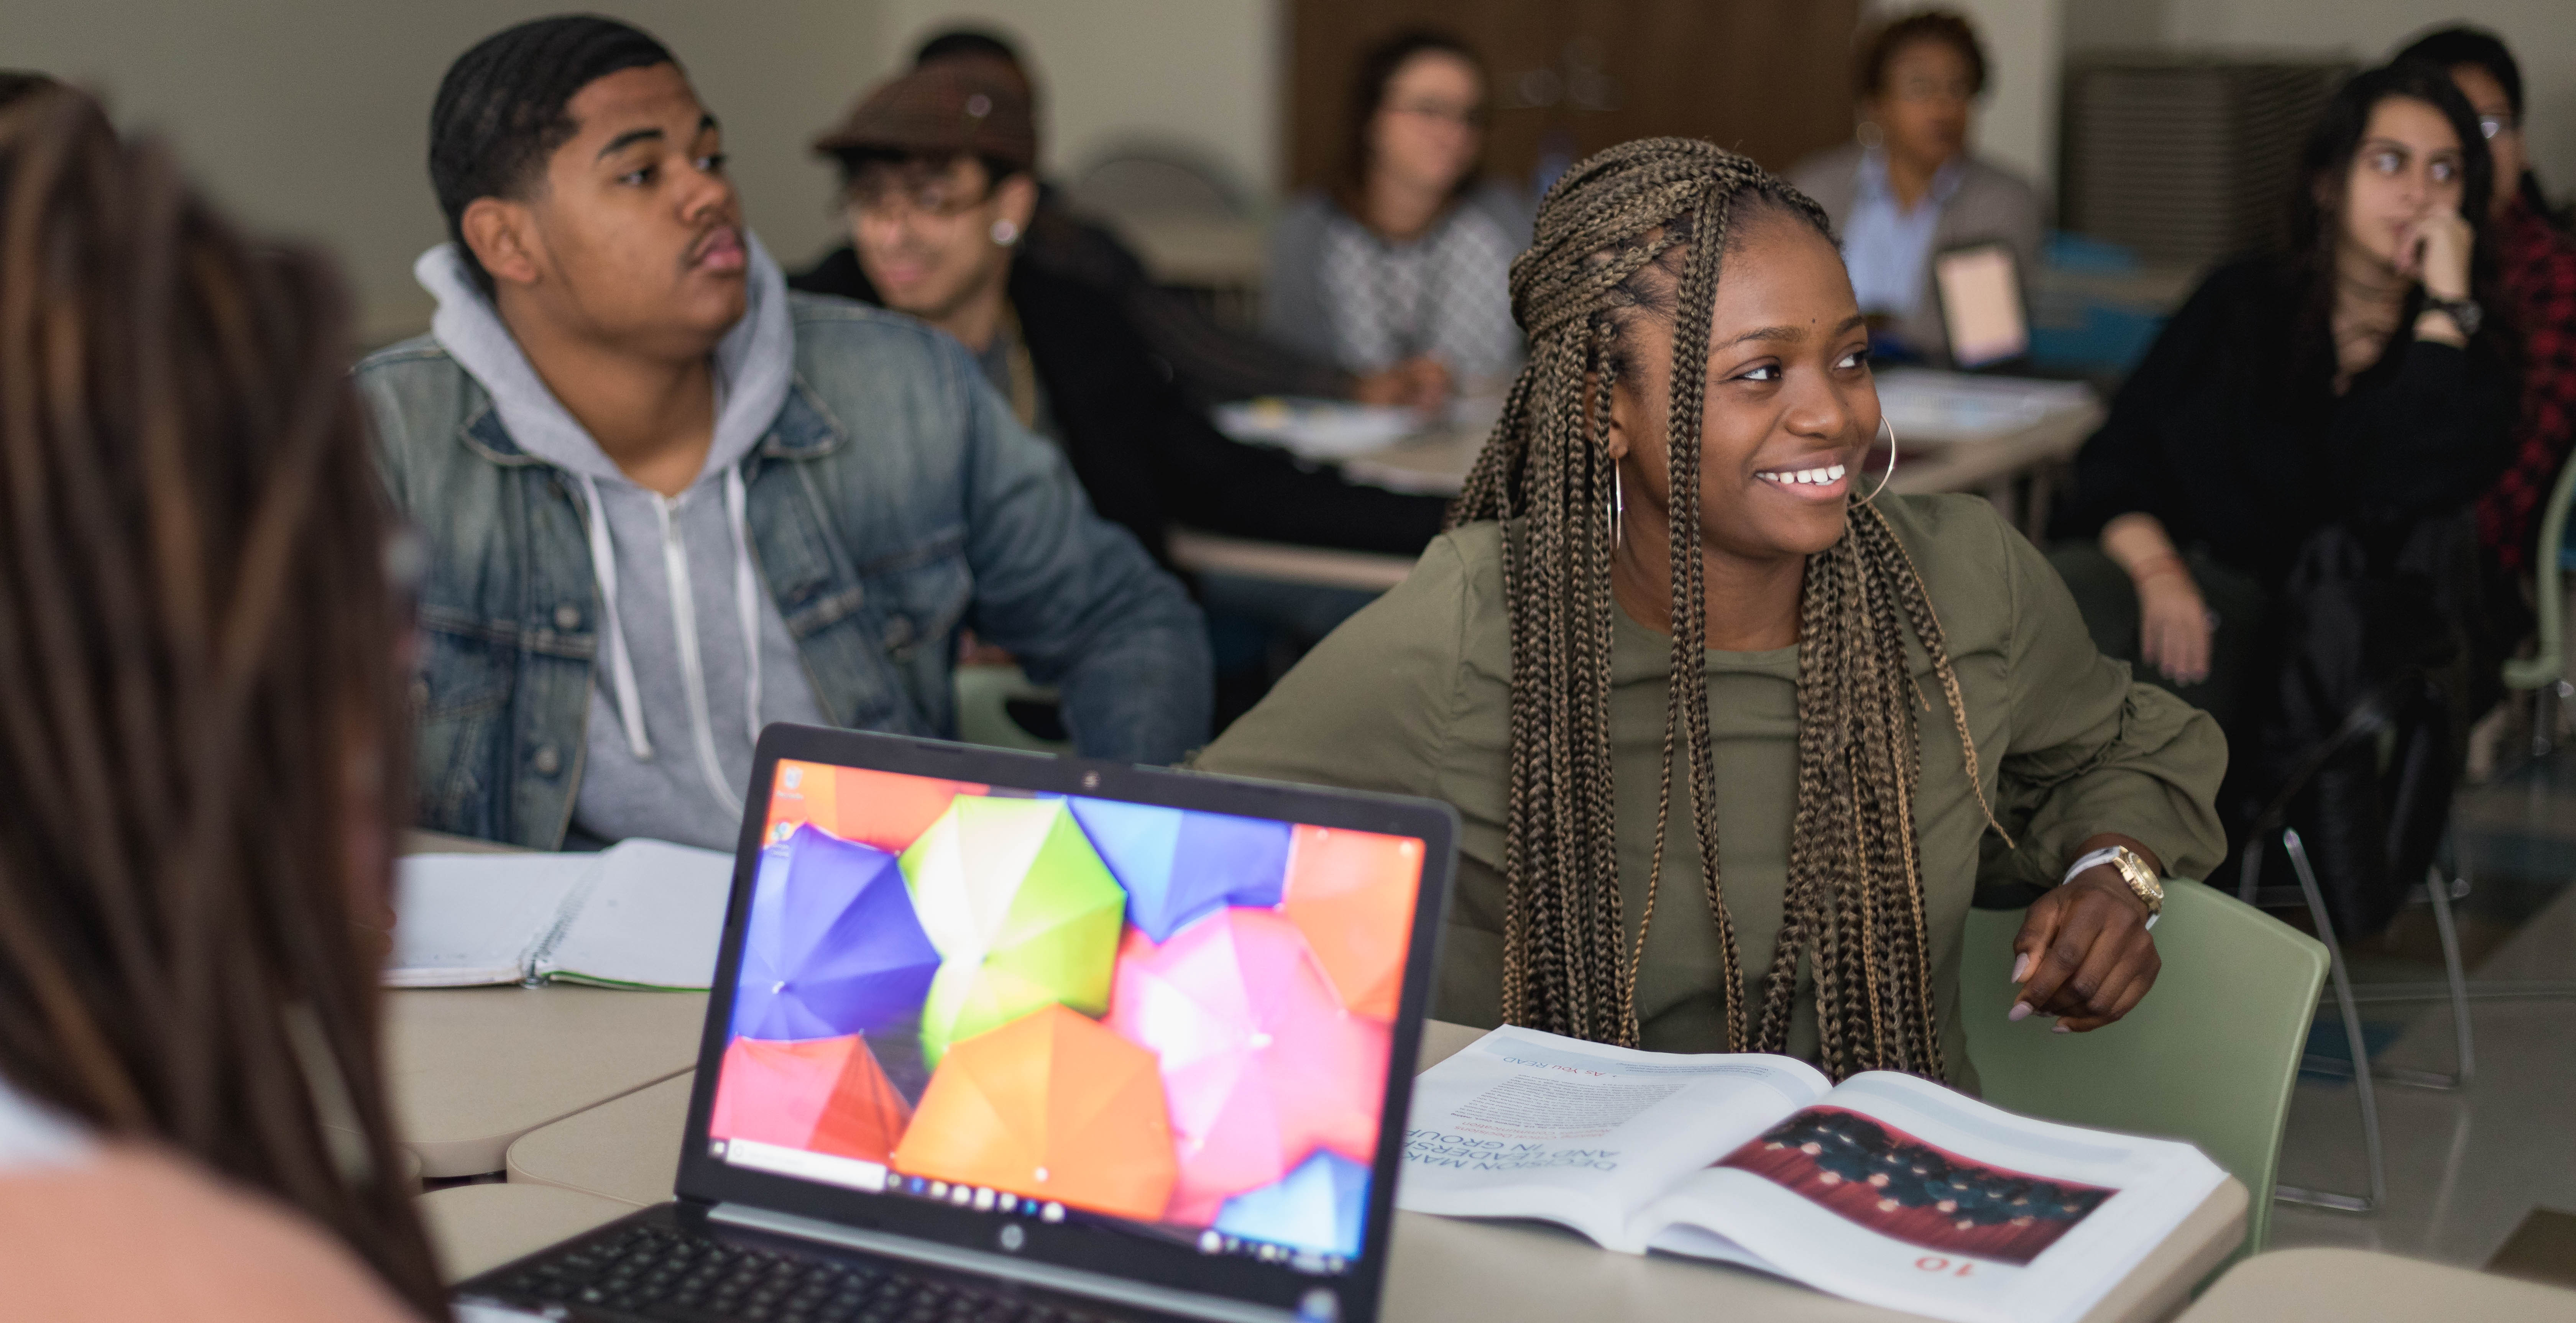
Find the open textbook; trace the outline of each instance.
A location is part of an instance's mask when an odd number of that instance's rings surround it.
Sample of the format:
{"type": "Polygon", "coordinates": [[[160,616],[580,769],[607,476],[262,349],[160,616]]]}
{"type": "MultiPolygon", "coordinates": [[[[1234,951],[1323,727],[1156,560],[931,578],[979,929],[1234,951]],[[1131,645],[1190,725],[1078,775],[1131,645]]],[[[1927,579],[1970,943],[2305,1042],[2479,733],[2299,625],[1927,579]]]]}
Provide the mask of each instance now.
{"type": "Polygon", "coordinates": [[[1967,1323],[2061,1323],[2081,1317],[2221,1184],[2225,1174],[2191,1145],[2092,1131],[2019,1117],[1906,1075],[1869,1071],[1836,1086],[1807,1064],[1777,1055],[1677,1055],[1628,1050],[1507,1026],[1421,1074],[1415,1086],[1398,1207],[1438,1215],[1550,1219],[1624,1253],[1660,1251],[1737,1263],[1870,1304],[1967,1323]]]}
{"type": "Polygon", "coordinates": [[[732,880],[732,854],[633,838],[600,853],[423,854],[397,861],[395,946],[383,979],[387,986],[419,988],[569,980],[610,986],[702,990],[710,985],[732,880]]]}

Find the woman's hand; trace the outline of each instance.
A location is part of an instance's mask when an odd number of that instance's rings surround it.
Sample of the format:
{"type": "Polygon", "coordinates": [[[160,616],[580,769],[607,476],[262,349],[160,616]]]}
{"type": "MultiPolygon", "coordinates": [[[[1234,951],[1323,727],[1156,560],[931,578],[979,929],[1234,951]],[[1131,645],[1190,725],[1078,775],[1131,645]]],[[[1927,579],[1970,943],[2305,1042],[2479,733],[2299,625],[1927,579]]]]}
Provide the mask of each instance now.
{"type": "Polygon", "coordinates": [[[2475,237],[2471,226],[2455,210],[2439,209],[2417,220],[2401,237],[2398,248],[2398,271],[2422,284],[2429,296],[2454,301],[2469,298],[2470,259],[2475,237]]]}
{"type": "Polygon", "coordinates": [[[2188,568],[2178,556],[2171,556],[2132,573],[2140,605],[2141,658],[2175,684],[2195,684],[2208,678],[2213,627],[2207,607],[2188,568]]]}
{"type": "Polygon", "coordinates": [[[2116,1021],[2132,1010],[2155,984],[2162,963],[2146,927],[2147,907],[2110,865],[2099,865],[2059,885],[2032,905],[2015,943],[2014,982],[2023,985],[2009,1018],[2019,1021],[2034,1012],[2057,1016],[2057,1032],[2085,1032],[2116,1021]]]}

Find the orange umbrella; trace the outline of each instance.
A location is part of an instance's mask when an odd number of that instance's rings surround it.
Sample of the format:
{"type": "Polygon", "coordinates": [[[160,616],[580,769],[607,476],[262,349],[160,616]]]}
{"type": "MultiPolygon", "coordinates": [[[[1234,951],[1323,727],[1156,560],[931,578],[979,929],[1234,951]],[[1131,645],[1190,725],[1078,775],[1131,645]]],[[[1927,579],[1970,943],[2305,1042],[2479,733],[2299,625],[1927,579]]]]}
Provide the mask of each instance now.
{"type": "Polygon", "coordinates": [[[1106,1027],[1058,1003],[1050,1003],[997,1028],[950,1045],[894,1155],[893,1166],[905,1174],[994,1189],[1133,1219],[1157,1220],[1168,1202],[1178,1169],[1156,1057],[1106,1027]]]}
{"type": "Polygon", "coordinates": [[[1391,1021],[1397,1011],[1424,856],[1423,842],[1413,838],[1301,825],[1294,829],[1288,858],[1282,911],[1302,930],[1345,1007],[1355,1014],[1391,1021]]]}
{"type": "Polygon", "coordinates": [[[738,1037],[726,1046],[709,1130],[715,1137],[744,1139],[884,1163],[903,1131],[911,1111],[859,1034],[799,1041],[774,1041],[738,1037]]]}
{"type": "Polygon", "coordinates": [[[986,785],[782,759],[778,766],[763,836],[764,844],[784,842],[798,825],[808,823],[843,840],[861,843],[899,855],[935,821],[958,795],[984,795],[989,789],[986,785]]]}

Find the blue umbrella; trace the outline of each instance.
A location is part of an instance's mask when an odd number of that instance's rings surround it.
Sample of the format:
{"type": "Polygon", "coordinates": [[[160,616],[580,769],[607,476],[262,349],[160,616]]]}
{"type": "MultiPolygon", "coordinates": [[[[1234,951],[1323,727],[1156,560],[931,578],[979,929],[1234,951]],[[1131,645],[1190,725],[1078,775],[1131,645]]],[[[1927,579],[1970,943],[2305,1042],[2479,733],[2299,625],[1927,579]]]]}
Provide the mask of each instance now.
{"type": "Polygon", "coordinates": [[[917,917],[894,854],[837,838],[808,825],[800,825],[786,841],[762,850],[733,1015],[734,1034],[772,1040],[797,1040],[857,1034],[894,1027],[916,1019],[941,960],[917,917]]]}
{"type": "Polygon", "coordinates": [[[1352,1258],[1358,1257],[1368,1198],[1370,1168],[1321,1148],[1281,1179],[1225,1200],[1214,1224],[1217,1231],[1250,1239],[1352,1258]]]}
{"type": "Polygon", "coordinates": [[[1127,919],[1159,945],[1190,922],[1227,905],[1269,907],[1281,902],[1292,827],[1287,823],[1229,815],[1085,798],[1072,798],[1071,811],[1128,896],[1127,919]]]}

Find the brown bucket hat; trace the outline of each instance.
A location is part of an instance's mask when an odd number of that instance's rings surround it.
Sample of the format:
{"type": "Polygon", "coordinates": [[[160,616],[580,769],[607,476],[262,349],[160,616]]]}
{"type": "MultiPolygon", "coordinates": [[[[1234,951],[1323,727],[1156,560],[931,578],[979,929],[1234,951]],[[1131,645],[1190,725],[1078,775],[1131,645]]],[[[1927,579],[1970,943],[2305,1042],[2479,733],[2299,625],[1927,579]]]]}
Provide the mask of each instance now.
{"type": "Polygon", "coordinates": [[[880,149],[935,155],[967,153],[994,158],[1022,170],[1034,168],[1037,149],[1036,132],[1026,85],[1004,66],[988,59],[954,58],[911,70],[886,82],[862,98],[839,125],[819,136],[812,145],[819,154],[836,156],[853,150],[880,149]]]}

